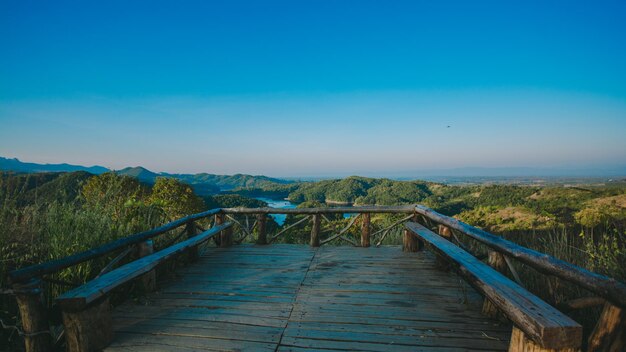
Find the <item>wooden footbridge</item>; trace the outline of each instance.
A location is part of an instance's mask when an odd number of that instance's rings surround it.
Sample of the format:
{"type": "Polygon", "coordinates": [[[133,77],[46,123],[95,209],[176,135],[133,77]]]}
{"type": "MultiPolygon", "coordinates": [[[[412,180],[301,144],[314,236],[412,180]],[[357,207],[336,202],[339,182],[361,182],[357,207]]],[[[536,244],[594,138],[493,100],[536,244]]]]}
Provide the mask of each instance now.
{"type": "Polygon", "coordinates": [[[624,351],[625,330],[626,285],[508,241],[419,205],[413,206],[296,209],[248,208],[216,209],[186,217],[149,231],[132,235],[100,247],[65,258],[20,269],[9,273],[21,314],[27,351],[50,351],[64,338],[68,351],[458,351],[472,350],[491,351],[624,351]],[[542,273],[576,284],[595,295],[593,302],[605,305],[595,329],[584,342],[582,327],[575,321],[529,292],[505,275],[510,269],[516,277],[511,260],[518,260],[542,273]],[[56,302],[62,313],[63,328],[54,333],[50,325],[49,313],[41,297],[42,287],[52,274],[74,265],[112,254],[117,255],[96,278],[57,297],[56,302]],[[310,245],[271,244],[276,238],[310,220],[310,245]],[[144,289],[146,296],[112,307],[108,298],[130,281],[144,289]],[[322,224],[332,214],[354,213],[348,226],[325,239],[320,238],[322,224]],[[266,216],[279,213],[306,216],[270,236],[266,230],[266,216]],[[176,275],[156,280],[156,267],[177,256],[186,257],[191,264],[176,270],[176,275]],[[400,214],[399,220],[382,230],[371,234],[370,217],[374,212],[400,214]],[[487,263],[472,255],[459,239],[467,236],[490,249],[487,263]],[[155,251],[152,239],[180,227],[184,227],[176,242],[155,251]],[[403,246],[380,246],[381,240],[395,226],[404,226],[403,246]],[[345,235],[359,218],[360,244],[345,235]],[[254,235],[256,244],[236,244],[246,237],[254,235]],[[253,216],[257,219],[252,226],[241,220],[242,216],[253,216]],[[201,228],[200,224],[207,219],[214,219],[210,228],[201,228]],[[337,241],[347,241],[353,246],[330,246],[337,241]],[[205,246],[212,239],[218,246],[205,246]],[[235,228],[242,236],[235,239],[235,228]]]}

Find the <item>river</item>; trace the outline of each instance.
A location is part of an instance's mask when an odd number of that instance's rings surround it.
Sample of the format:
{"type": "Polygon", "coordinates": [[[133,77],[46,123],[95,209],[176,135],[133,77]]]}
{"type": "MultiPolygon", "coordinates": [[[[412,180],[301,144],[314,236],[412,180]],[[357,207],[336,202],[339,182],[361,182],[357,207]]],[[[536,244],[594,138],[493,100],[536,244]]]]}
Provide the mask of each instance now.
{"type": "MultiPolygon", "coordinates": [[[[256,197],[255,199],[263,201],[267,203],[269,207],[281,209],[291,209],[296,208],[296,205],[287,200],[281,199],[274,199],[262,197],[256,197]]],[[[271,216],[279,226],[283,225],[286,219],[286,214],[271,214],[271,216]]],[[[343,214],[344,218],[348,218],[356,214],[345,213],[347,214],[343,214]]]]}
{"type": "MultiPolygon", "coordinates": [[[[262,197],[258,197],[254,199],[263,201],[267,203],[269,207],[281,209],[291,209],[296,208],[296,205],[288,201],[289,200],[274,199],[262,197]]],[[[283,225],[286,219],[286,214],[272,214],[270,215],[279,226],[283,225]]]]}

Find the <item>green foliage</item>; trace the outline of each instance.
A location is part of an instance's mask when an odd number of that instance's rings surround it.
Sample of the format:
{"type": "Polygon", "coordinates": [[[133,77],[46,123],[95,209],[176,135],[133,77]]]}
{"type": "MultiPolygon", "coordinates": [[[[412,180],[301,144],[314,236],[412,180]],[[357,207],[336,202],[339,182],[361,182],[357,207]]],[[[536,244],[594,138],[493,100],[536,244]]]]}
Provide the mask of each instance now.
{"type": "Polygon", "coordinates": [[[314,201],[330,203],[366,205],[383,205],[404,204],[421,201],[433,193],[430,189],[431,183],[416,181],[397,181],[386,179],[376,179],[352,176],[341,180],[328,180],[311,183],[303,183],[296,189],[289,194],[289,199],[294,202],[314,201]]]}
{"type": "Polygon", "coordinates": [[[205,207],[203,200],[194,194],[193,190],[190,186],[172,178],[158,177],[153,187],[148,200],[150,204],[160,207],[171,220],[182,217],[202,211],[205,207]]]}
{"type": "Polygon", "coordinates": [[[231,208],[238,207],[255,208],[266,207],[267,203],[260,200],[245,197],[238,194],[227,194],[223,195],[220,195],[203,197],[205,204],[207,209],[222,208],[231,208]]]}

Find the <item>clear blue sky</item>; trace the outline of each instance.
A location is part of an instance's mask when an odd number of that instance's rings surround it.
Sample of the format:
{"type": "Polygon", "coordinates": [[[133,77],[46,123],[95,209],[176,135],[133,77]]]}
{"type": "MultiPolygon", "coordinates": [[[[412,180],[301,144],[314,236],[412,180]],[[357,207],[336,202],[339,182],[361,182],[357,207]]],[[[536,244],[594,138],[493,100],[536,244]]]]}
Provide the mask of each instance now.
{"type": "Polygon", "coordinates": [[[229,173],[242,172],[284,176],[404,173],[419,170],[475,166],[490,167],[566,167],[585,168],[626,166],[626,1],[179,1],[163,3],[156,1],[0,1],[0,155],[36,162],[64,162],[102,165],[115,168],[140,164],[156,171],[229,173]]]}

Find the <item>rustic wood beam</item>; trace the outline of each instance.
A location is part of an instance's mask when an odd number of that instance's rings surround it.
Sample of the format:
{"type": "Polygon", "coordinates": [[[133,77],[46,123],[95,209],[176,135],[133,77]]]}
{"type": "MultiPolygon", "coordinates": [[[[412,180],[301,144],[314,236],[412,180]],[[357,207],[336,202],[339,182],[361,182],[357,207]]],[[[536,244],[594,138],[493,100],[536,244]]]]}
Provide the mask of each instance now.
{"type": "MultiPolygon", "coordinates": [[[[152,292],[156,290],[156,271],[154,269],[141,276],[140,281],[141,288],[145,292],[152,292]]],[[[154,244],[152,240],[148,240],[137,245],[138,249],[138,257],[141,258],[148,256],[154,253],[154,244]]]]}
{"type": "Polygon", "coordinates": [[[13,289],[16,296],[17,303],[22,322],[22,327],[24,334],[25,352],[46,352],[51,350],[51,337],[48,320],[48,312],[43,299],[43,288],[41,280],[34,279],[29,282],[24,284],[17,284],[13,285],[13,289]]]}
{"type": "Polygon", "coordinates": [[[114,334],[110,303],[107,297],[91,304],[88,308],[78,311],[63,310],[63,324],[65,329],[66,345],[67,352],[86,352],[101,351],[112,342],[114,334]]]}
{"type": "Polygon", "coordinates": [[[155,267],[169,259],[187,251],[191,248],[203,243],[227,228],[232,227],[232,223],[230,222],[216,226],[196,236],[122,266],[114,270],[75,289],[66,292],[56,299],[64,311],[78,311],[84,309],[91,303],[101,298],[117,287],[138,277],[154,269],[155,267]]]}
{"type": "Polygon", "coordinates": [[[361,247],[369,247],[370,245],[370,235],[371,231],[370,220],[371,214],[369,213],[363,213],[362,215],[361,232],[361,247]]]}
{"type": "Polygon", "coordinates": [[[305,216],[307,217],[304,217],[295,223],[292,224],[284,228],[275,235],[270,238],[269,241],[271,243],[282,234],[292,228],[306,221],[311,217],[309,216],[305,216]]]}
{"type": "Polygon", "coordinates": [[[267,216],[264,214],[257,214],[257,230],[258,234],[256,243],[260,245],[264,245],[268,244],[267,237],[266,228],[267,216]]]}
{"type": "MultiPolygon", "coordinates": [[[[412,234],[408,229],[403,229],[403,252],[415,252],[420,251],[424,248],[424,243],[417,237],[412,234]]],[[[413,216],[413,221],[417,221],[417,216],[413,216]]]]}
{"type": "Polygon", "coordinates": [[[615,279],[595,273],[540,252],[521,246],[452,218],[440,214],[424,206],[418,205],[414,208],[418,213],[458,231],[486,245],[491,248],[526,264],[545,274],[552,275],[580,286],[610,301],[620,307],[626,307],[626,284],[615,279]]]}
{"type": "MultiPolygon", "coordinates": [[[[185,233],[186,231],[186,235],[187,239],[195,237],[197,233],[195,224],[192,220],[186,224],[185,233]]],[[[190,262],[197,262],[199,258],[198,247],[199,246],[193,246],[195,247],[190,247],[187,252],[187,255],[190,262]]]]}
{"type": "Polygon", "coordinates": [[[405,206],[367,206],[345,207],[306,208],[281,209],[277,208],[271,208],[267,207],[263,208],[225,208],[221,209],[224,213],[229,214],[296,214],[303,215],[328,214],[359,213],[414,213],[414,205],[407,205],[405,206]]]}
{"type": "MultiPolygon", "coordinates": [[[[501,253],[494,251],[489,251],[488,256],[488,265],[498,272],[504,275],[506,273],[507,267],[504,257],[501,253]]],[[[485,298],[483,303],[482,312],[485,316],[500,320],[506,320],[506,318],[498,308],[487,298],[485,298]]]]}
{"type": "Polygon", "coordinates": [[[545,302],[455,245],[421,225],[417,223],[410,222],[405,225],[407,229],[427,243],[434,252],[448,259],[475,289],[481,293],[497,306],[514,324],[527,337],[541,349],[534,349],[540,351],[548,351],[552,349],[560,351],[567,351],[580,348],[582,341],[582,327],[577,323],[545,302]]]}
{"type": "Polygon", "coordinates": [[[92,259],[100,257],[121,248],[136,244],[144,241],[186,224],[191,221],[207,217],[219,213],[221,209],[213,209],[208,211],[191,215],[177,220],[151,230],[131,235],[98,247],[63,258],[31,266],[10,272],[9,276],[12,282],[23,282],[34,277],[38,277],[58,271],[92,259]]]}
{"type": "MultiPolygon", "coordinates": [[[[233,243],[233,234],[232,229],[233,228],[229,227],[220,232],[219,238],[220,236],[219,246],[222,248],[230,247],[233,243]]],[[[216,215],[216,226],[218,226],[222,225],[227,222],[225,220],[225,215],[224,213],[220,213],[216,215]]]]}
{"type": "Polygon", "coordinates": [[[321,215],[319,214],[314,214],[312,217],[312,226],[310,240],[310,245],[313,247],[319,247],[320,245],[320,235],[321,215]]]}
{"type": "Polygon", "coordinates": [[[527,337],[522,330],[518,329],[517,327],[513,327],[508,352],[576,352],[580,350],[577,348],[547,348],[543,347],[527,337]]]}
{"type": "Polygon", "coordinates": [[[595,327],[588,340],[588,352],[612,351],[622,351],[626,350],[626,310],[607,303],[604,306],[602,313],[595,327]]]}

